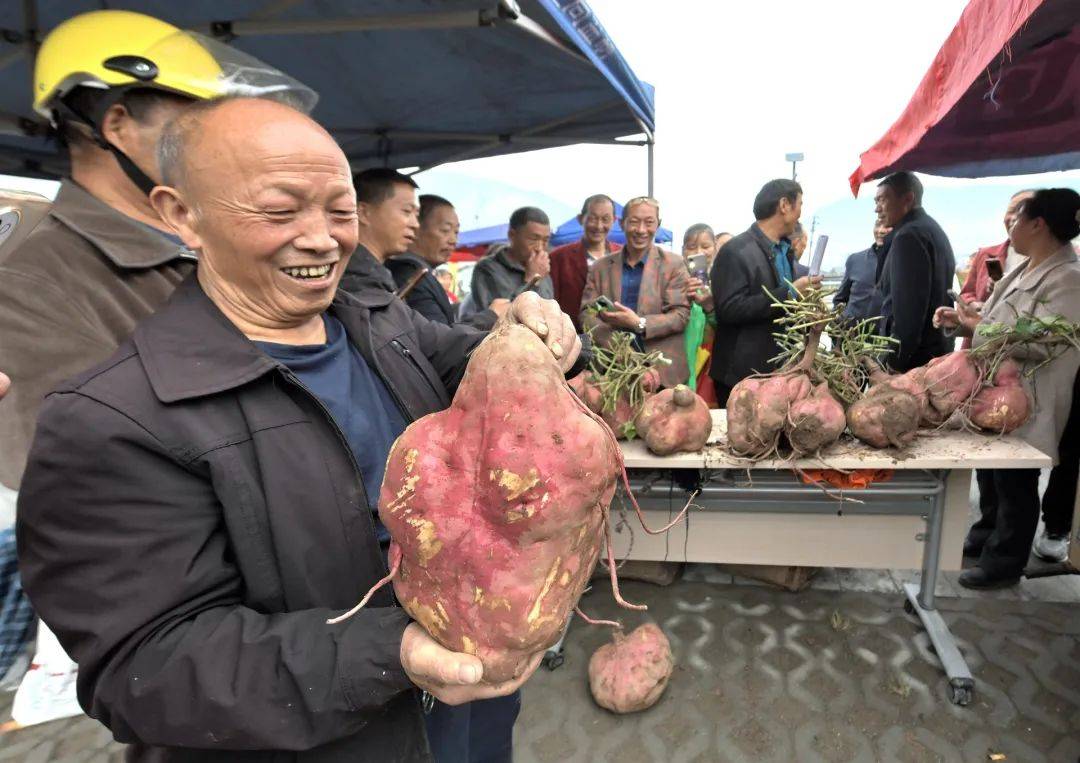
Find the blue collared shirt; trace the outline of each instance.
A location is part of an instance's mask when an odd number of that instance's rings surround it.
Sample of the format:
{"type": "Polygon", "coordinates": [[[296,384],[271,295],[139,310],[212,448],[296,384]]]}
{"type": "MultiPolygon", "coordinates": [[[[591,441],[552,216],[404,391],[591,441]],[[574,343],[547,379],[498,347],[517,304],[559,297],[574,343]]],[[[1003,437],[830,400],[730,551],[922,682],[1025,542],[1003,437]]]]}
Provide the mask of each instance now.
{"type": "MultiPolygon", "coordinates": [[[[781,239],[779,242],[773,243],[772,247],[774,266],[776,269],[781,286],[795,280],[792,267],[788,255],[790,247],[790,242],[786,239],[781,239]]],[[[792,291],[790,285],[788,291],[792,291]]]]}
{"type": "Polygon", "coordinates": [[[641,285],[645,264],[648,257],[648,252],[636,265],[630,266],[624,258],[622,267],[620,303],[637,313],[641,285]]]}

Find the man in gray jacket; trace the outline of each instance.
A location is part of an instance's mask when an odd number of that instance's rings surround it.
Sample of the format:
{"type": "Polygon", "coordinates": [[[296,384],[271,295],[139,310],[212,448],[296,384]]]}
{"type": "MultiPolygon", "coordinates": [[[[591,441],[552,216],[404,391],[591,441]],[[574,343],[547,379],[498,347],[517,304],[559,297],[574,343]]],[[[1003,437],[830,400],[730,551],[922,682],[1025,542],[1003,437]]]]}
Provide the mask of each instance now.
{"type": "Polygon", "coordinates": [[[496,298],[512,300],[525,291],[534,291],[545,299],[554,299],[554,289],[550,276],[550,264],[547,249],[551,234],[549,217],[541,210],[534,207],[521,207],[512,214],[509,223],[509,246],[496,254],[477,263],[473,272],[471,292],[462,313],[469,314],[489,308],[496,298]]]}

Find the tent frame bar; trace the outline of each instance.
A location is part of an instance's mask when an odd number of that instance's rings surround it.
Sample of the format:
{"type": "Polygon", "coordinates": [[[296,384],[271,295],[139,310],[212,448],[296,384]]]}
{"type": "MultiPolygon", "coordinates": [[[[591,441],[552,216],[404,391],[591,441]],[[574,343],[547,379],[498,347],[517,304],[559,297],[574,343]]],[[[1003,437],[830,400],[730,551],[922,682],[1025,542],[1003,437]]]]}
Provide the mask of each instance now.
{"type": "Polygon", "coordinates": [[[385,14],[357,17],[345,17],[330,19],[246,19],[213,21],[207,28],[213,36],[228,38],[279,35],[304,35],[387,30],[409,31],[415,30],[466,28],[483,27],[493,25],[499,16],[488,9],[433,13],[385,14]]]}

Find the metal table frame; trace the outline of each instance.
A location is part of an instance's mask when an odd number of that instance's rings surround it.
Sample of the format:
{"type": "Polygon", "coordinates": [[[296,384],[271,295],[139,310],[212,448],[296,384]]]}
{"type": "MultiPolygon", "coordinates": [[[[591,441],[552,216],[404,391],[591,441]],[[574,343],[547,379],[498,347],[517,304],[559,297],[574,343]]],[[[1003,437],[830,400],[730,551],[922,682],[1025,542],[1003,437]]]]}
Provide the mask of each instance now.
{"type": "MultiPolygon", "coordinates": [[[[749,504],[754,504],[760,511],[772,513],[863,514],[918,516],[925,524],[925,531],[915,538],[923,544],[920,585],[904,584],[905,611],[918,615],[949,680],[951,699],[957,705],[969,705],[974,692],[974,679],[947,625],[935,607],[935,590],[940,570],[946,486],[951,470],[944,469],[904,471],[909,485],[885,484],[875,485],[863,490],[847,491],[848,496],[868,499],[865,504],[849,503],[845,509],[844,500],[822,501],[822,488],[808,484],[779,483],[762,472],[756,472],[757,477],[748,477],[747,484],[713,484],[714,471],[697,470],[697,488],[701,490],[695,501],[705,511],[746,512],[749,504]],[[914,473],[924,475],[925,479],[913,480],[914,473]],[[767,501],[768,509],[760,508],[767,501]]],[[[634,492],[643,509],[668,500],[667,496],[659,498],[649,489],[661,479],[655,479],[634,492]]],[[[682,473],[678,484],[689,495],[694,470],[677,470],[682,473]]],[[[630,472],[637,478],[643,471],[635,469],[630,472]]],[[[659,470],[659,475],[670,474],[672,470],[659,470]]]]}

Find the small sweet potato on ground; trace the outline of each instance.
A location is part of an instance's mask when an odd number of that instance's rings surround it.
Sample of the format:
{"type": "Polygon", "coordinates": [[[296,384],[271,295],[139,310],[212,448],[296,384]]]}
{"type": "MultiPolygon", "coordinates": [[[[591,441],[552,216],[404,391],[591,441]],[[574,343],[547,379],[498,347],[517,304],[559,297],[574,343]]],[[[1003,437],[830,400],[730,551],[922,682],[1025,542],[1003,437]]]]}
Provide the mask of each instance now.
{"type": "Polygon", "coordinates": [[[677,452],[698,452],[705,446],[712,428],[712,420],[707,403],[684,384],[671,389],[665,390],[648,398],[635,421],[637,435],[643,438],[648,449],[658,455],[667,455],[677,452]]]}
{"type": "Polygon", "coordinates": [[[656,703],[666,687],[673,670],[674,664],[669,641],[659,627],[652,623],[646,623],[625,636],[621,630],[615,632],[613,642],[601,646],[591,657],[588,668],[590,690],[596,702],[601,706],[615,713],[629,713],[647,709],[656,703]]]}

